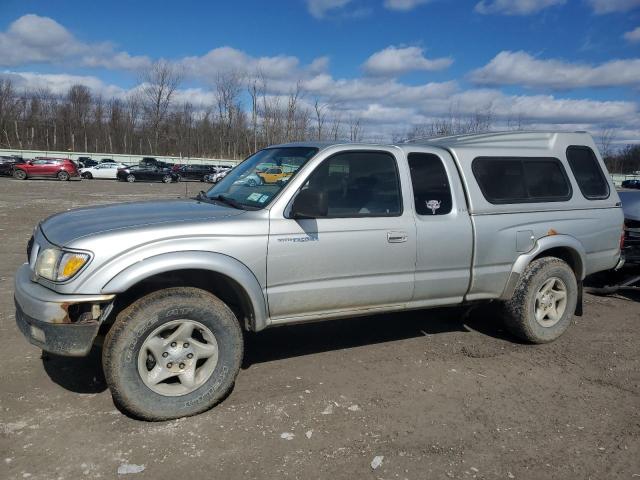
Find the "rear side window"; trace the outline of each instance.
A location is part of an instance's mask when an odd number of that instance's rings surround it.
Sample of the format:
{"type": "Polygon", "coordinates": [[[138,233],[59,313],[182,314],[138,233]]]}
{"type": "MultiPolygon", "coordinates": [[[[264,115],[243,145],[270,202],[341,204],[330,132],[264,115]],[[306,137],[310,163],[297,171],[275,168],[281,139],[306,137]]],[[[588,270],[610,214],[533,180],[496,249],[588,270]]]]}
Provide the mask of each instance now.
{"type": "Polygon", "coordinates": [[[494,204],[524,203],[565,201],[571,198],[572,191],[564,167],[558,159],[551,157],[477,157],[472,164],[472,170],[483,194],[488,201],[494,204]]]}
{"type": "Polygon", "coordinates": [[[586,146],[569,146],[566,153],[569,164],[584,197],[591,200],[604,199],[609,197],[609,186],[592,149],[586,146]]]}
{"type": "Polygon", "coordinates": [[[411,153],[407,156],[410,169],[413,188],[416,212],[420,215],[445,215],[451,212],[452,206],[452,199],[450,187],[447,175],[442,161],[437,155],[426,153],[411,153]]]}

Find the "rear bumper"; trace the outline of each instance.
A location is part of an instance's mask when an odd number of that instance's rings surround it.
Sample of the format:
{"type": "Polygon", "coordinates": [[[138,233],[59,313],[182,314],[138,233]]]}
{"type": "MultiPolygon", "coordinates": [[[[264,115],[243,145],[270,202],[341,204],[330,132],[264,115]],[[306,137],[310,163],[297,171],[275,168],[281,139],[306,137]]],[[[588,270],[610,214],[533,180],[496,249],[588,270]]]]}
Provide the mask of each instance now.
{"type": "Polygon", "coordinates": [[[83,356],[88,354],[101,324],[104,319],[109,314],[114,295],[62,295],[52,291],[30,280],[30,269],[28,264],[23,264],[16,273],[14,298],[16,309],[16,322],[18,327],[29,342],[51,353],[68,356],[83,356]],[[88,307],[89,313],[72,318],[69,310],[83,305],[88,307]],[[98,317],[94,318],[92,312],[92,305],[98,305],[98,317]]]}

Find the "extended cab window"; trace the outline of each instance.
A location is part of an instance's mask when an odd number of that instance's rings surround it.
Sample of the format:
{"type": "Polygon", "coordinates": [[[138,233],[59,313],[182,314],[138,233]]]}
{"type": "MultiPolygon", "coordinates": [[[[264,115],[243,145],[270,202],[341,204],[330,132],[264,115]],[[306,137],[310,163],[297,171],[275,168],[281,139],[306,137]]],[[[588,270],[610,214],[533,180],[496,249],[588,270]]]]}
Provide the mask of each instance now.
{"type": "Polygon", "coordinates": [[[488,201],[495,204],[566,201],[571,198],[571,188],[564,168],[558,159],[550,157],[477,157],[472,164],[472,170],[483,194],[488,201]]]}
{"type": "Polygon", "coordinates": [[[452,208],[452,200],[450,187],[446,171],[441,159],[436,155],[428,153],[409,153],[408,159],[413,187],[416,213],[420,215],[444,215],[450,213],[452,208]]]}
{"type": "Polygon", "coordinates": [[[570,146],[567,150],[566,155],[572,171],[582,193],[586,198],[591,200],[609,198],[609,187],[605,177],[600,167],[597,159],[593,151],[588,146],[570,146]]]}
{"type": "Polygon", "coordinates": [[[402,212],[402,207],[399,177],[395,158],[391,154],[384,152],[347,152],[337,154],[327,159],[320,164],[309,177],[308,187],[326,191],[328,200],[328,217],[340,217],[399,216],[402,212]]]}

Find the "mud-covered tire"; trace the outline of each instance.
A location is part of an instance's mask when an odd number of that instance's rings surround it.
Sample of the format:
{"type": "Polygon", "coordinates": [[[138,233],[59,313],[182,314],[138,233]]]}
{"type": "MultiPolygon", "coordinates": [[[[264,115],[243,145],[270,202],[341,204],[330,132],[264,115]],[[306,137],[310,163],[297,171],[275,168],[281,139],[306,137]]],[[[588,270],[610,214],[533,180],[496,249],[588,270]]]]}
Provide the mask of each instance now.
{"type": "Polygon", "coordinates": [[[136,417],[151,421],[167,420],[197,414],[209,409],[219,402],[232,387],[241,365],[243,354],[243,336],[238,322],[232,311],[219,299],[210,293],[200,289],[188,287],[162,289],[144,296],[119,313],[114,324],[107,334],[103,347],[102,360],[106,381],[111,391],[115,403],[121,408],[136,417]],[[195,390],[185,394],[172,396],[156,393],[143,380],[139,371],[138,357],[145,341],[164,324],[184,319],[202,324],[214,334],[217,345],[217,363],[207,380],[195,390]]]}
{"type": "Polygon", "coordinates": [[[512,334],[524,341],[538,344],[551,342],[561,336],[570,325],[578,300],[578,287],[575,274],[569,265],[561,259],[554,257],[544,257],[534,261],[526,268],[521,277],[511,299],[504,303],[504,321],[507,328],[512,334]],[[566,302],[561,315],[555,323],[548,325],[543,324],[552,322],[548,320],[536,320],[536,309],[539,304],[536,298],[545,284],[553,279],[558,279],[560,287],[565,286],[566,302]]]}

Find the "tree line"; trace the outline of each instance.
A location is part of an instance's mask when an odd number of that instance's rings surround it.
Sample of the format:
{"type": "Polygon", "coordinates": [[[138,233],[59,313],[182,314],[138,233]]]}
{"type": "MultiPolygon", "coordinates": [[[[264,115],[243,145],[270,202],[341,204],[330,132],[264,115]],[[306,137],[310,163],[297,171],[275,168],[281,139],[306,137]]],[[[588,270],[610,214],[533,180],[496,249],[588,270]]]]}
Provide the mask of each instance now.
{"type": "Polygon", "coordinates": [[[270,95],[268,79],[259,74],[249,77],[236,73],[220,74],[216,79],[212,104],[204,106],[177,100],[176,95],[182,80],[180,72],[167,62],[159,61],[141,76],[139,86],[125,97],[104,98],[82,85],[72,85],[65,95],[55,95],[49,90],[18,91],[10,78],[0,78],[0,148],[83,152],[126,153],[137,155],[160,155],[241,159],[259,149],[272,144],[310,140],[341,140],[360,141],[364,132],[359,118],[343,118],[332,112],[330,103],[316,99],[312,107],[302,101],[303,93],[299,83],[286,95],[270,95]],[[243,100],[249,98],[249,108],[245,108],[243,100]]]}
{"type": "MultiPolygon", "coordinates": [[[[297,83],[286,95],[271,95],[269,81],[259,72],[249,75],[233,72],[219,74],[212,89],[213,99],[206,107],[175,98],[182,80],[181,72],[168,62],[159,61],[139,76],[139,86],[127,95],[105,98],[82,85],[72,85],[66,94],[54,94],[48,89],[18,91],[9,77],[0,78],[0,148],[84,152],[115,153],[240,159],[268,145],[307,140],[336,140],[363,141],[364,129],[361,119],[345,113],[341,105],[329,100],[307,98],[301,84],[297,83]]],[[[458,134],[487,132],[495,129],[497,123],[491,107],[470,115],[461,115],[452,110],[448,115],[425,124],[412,126],[404,132],[391,134],[392,141],[411,140],[427,137],[458,134]]],[[[603,130],[596,139],[611,172],[630,173],[640,170],[640,147],[631,145],[616,149],[613,144],[615,130],[603,130]]],[[[503,129],[522,130],[525,125],[522,118],[502,122],[503,129]]],[[[384,142],[385,138],[368,135],[368,141],[384,142]]]]}
{"type": "Polygon", "coordinates": [[[632,174],[640,174],[640,144],[635,144],[633,145],[626,145],[617,150],[608,152],[608,154],[603,156],[608,169],[611,173],[632,174]]]}

